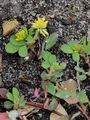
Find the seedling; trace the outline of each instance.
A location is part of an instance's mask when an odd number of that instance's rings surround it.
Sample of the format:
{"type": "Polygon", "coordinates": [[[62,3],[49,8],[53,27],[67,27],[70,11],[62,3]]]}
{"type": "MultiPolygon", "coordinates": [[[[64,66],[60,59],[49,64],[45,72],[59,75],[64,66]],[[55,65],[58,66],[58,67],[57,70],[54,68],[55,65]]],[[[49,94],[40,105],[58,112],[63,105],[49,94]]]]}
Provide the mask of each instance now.
{"type": "Polygon", "coordinates": [[[56,59],[56,56],[47,51],[44,51],[42,54],[42,56],[43,60],[41,65],[45,70],[46,71],[42,72],[41,77],[43,80],[49,80],[53,81],[57,80],[57,78],[62,76],[62,72],[61,72],[64,68],[65,70],[66,64],[64,63],[59,64],[56,59]]]}
{"type": "Polygon", "coordinates": [[[13,54],[17,52],[18,52],[19,56],[24,57],[26,57],[28,54],[28,49],[32,49],[34,46],[34,45],[38,39],[39,38],[39,34],[43,35],[45,38],[48,34],[48,33],[46,29],[48,21],[45,21],[45,18],[38,18],[38,20],[32,23],[32,24],[31,28],[27,30],[27,29],[26,27],[22,27],[21,30],[14,35],[11,36],[10,39],[9,43],[7,44],[5,48],[7,53],[9,53],[13,54]]]}
{"type": "Polygon", "coordinates": [[[7,100],[4,104],[4,107],[7,109],[9,109],[13,107],[13,109],[23,108],[25,105],[26,101],[25,101],[23,96],[20,96],[20,94],[17,88],[13,87],[12,92],[13,93],[8,92],[6,96],[7,96],[8,102],[7,100]]]}
{"type": "Polygon", "coordinates": [[[87,54],[87,58],[89,54],[90,56],[90,40],[88,41],[86,40],[86,36],[84,36],[81,38],[81,42],[80,43],[76,42],[78,41],[72,40],[66,44],[63,44],[61,47],[61,49],[64,53],[71,54],[74,61],[79,62],[80,58],[80,55],[87,54]]]}
{"type": "Polygon", "coordinates": [[[76,78],[80,80],[81,81],[85,80],[88,74],[89,77],[90,75],[90,70],[87,71],[89,72],[85,72],[85,70],[84,69],[79,67],[80,66],[75,66],[75,69],[78,73],[76,78]]]}
{"type": "Polygon", "coordinates": [[[74,61],[79,62],[80,58],[81,47],[82,47],[80,44],[73,40],[67,43],[68,44],[63,44],[61,47],[61,49],[64,53],[71,54],[74,61]]]}

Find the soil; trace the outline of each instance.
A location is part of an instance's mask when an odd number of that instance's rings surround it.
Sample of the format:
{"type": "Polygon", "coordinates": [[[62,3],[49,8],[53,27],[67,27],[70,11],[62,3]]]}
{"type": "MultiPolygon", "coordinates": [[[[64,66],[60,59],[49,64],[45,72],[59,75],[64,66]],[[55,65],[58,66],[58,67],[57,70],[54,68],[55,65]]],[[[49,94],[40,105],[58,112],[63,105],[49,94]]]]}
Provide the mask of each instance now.
{"type": "MultiPolygon", "coordinates": [[[[67,63],[67,67],[64,73],[63,79],[66,80],[71,78],[75,79],[74,78],[75,71],[74,70],[75,62],[72,61],[71,56],[67,56],[60,51],[60,45],[72,39],[72,38],[76,39],[80,41],[81,36],[86,35],[89,39],[88,31],[90,31],[90,0],[0,0],[0,52],[2,53],[3,57],[3,68],[1,73],[0,74],[2,78],[4,85],[2,86],[10,90],[14,86],[16,86],[25,97],[25,99],[29,100],[33,100],[33,96],[34,90],[37,87],[40,91],[41,87],[41,81],[40,74],[42,71],[42,69],[40,65],[41,63],[38,59],[33,52],[30,52],[29,57],[29,59],[27,60],[20,58],[17,54],[11,55],[6,53],[5,50],[5,43],[7,43],[10,36],[11,35],[9,35],[5,37],[2,35],[2,24],[3,20],[11,19],[15,17],[22,24],[20,25],[25,25],[27,26],[34,20],[39,16],[46,16],[46,18],[49,22],[48,28],[48,32],[51,33],[55,32],[59,35],[57,44],[51,49],[52,53],[55,53],[59,62],[65,61],[67,63]]],[[[44,110],[37,113],[28,118],[28,120],[49,120],[50,114],[48,111],[44,110]]],[[[86,81],[82,82],[81,86],[82,88],[87,90],[87,94],[90,100],[90,79],[89,77],[86,81]]],[[[72,114],[79,110],[74,107],[76,106],[67,106],[67,113],[72,114]]],[[[86,65],[84,60],[82,58],[80,62],[80,63],[84,68],[86,70],[88,66],[86,65]]],[[[82,117],[84,116],[80,116],[75,119],[76,120],[84,120],[86,119],[82,117]]],[[[0,106],[2,106],[3,102],[4,101],[1,101],[0,106]]],[[[88,108],[89,113],[90,115],[90,108],[88,108]]],[[[4,110],[0,110],[1,111],[5,110],[3,109],[4,110]]]]}

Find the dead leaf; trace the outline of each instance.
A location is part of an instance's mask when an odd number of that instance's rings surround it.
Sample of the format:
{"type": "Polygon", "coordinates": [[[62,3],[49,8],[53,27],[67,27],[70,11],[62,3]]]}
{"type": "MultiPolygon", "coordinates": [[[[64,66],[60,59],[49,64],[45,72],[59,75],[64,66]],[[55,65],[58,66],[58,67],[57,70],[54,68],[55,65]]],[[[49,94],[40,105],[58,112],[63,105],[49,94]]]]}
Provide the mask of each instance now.
{"type": "Polygon", "coordinates": [[[8,91],[6,88],[0,88],[0,95],[2,98],[6,98],[6,95],[8,91]]]}
{"type": "Polygon", "coordinates": [[[20,113],[19,112],[15,110],[11,110],[10,112],[7,112],[9,119],[10,120],[17,120],[17,116],[18,118],[20,113]]]}
{"type": "Polygon", "coordinates": [[[6,36],[7,35],[16,28],[19,24],[19,22],[15,19],[11,20],[8,20],[3,22],[2,26],[3,30],[3,35],[6,36]]]}
{"type": "Polygon", "coordinates": [[[69,120],[69,118],[65,116],[60,116],[54,113],[51,113],[50,118],[50,120],[69,120]]]}
{"type": "Polygon", "coordinates": [[[72,95],[75,95],[76,93],[77,88],[77,84],[76,81],[75,81],[72,79],[65,81],[62,82],[62,87],[66,90],[72,95]]]}
{"type": "Polygon", "coordinates": [[[0,52],[0,72],[2,72],[2,54],[0,52]]]}
{"type": "Polygon", "coordinates": [[[79,97],[77,96],[72,96],[74,97],[69,97],[66,99],[64,100],[69,104],[75,104],[79,102],[79,97]]]}
{"type": "Polygon", "coordinates": [[[61,114],[65,116],[69,116],[68,115],[66,111],[62,105],[60,104],[58,104],[57,108],[55,110],[56,112],[61,114]]]}
{"type": "Polygon", "coordinates": [[[21,114],[19,115],[24,116],[28,114],[28,113],[35,112],[35,111],[38,112],[40,110],[35,107],[28,105],[27,105],[24,107],[25,108],[21,110],[21,114]]]}

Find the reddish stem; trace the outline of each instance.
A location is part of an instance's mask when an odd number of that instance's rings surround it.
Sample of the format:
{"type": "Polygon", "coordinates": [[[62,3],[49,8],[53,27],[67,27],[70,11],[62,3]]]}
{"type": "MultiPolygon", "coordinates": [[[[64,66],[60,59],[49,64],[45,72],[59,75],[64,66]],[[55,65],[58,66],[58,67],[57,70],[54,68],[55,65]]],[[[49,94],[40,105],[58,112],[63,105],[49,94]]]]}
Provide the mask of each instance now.
{"type": "MultiPolygon", "coordinates": [[[[27,106],[28,105],[40,108],[41,109],[47,109],[48,111],[48,108],[44,108],[44,105],[42,103],[32,102],[27,102],[27,106]]],[[[51,111],[60,116],[62,115],[62,114],[55,110],[51,111]]]]}
{"type": "Polygon", "coordinates": [[[83,107],[82,109],[77,103],[76,106],[84,116],[86,119],[86,120],[90,120],[90,116],[89,118],[88,116],[84,110],[83,111],[83,107]]]}

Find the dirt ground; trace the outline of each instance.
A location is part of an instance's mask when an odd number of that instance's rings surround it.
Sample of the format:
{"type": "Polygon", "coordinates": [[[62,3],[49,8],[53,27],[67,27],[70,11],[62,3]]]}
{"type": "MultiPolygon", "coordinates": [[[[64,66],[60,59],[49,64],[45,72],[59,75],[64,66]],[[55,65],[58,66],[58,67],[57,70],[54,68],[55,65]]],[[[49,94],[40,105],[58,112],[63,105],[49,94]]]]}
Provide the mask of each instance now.
{"type": "MultiPolygon", "coordinates": [[[[30,51],[29,60],[27,61],[21,58],[16,54],[12,55],[6,53],[5,50],[5,43],[7,42],[10,35],[5,37],[2,34],[2,24],[3,20],[5,20],[10,19],[15,17],[22,24],[20,25],[25,25],[27,26],[34,20],[39,16],[45,16],[46,18],[49,22],[48,29],[49,33],[51,33],[56,32],[59,36],[57,44],[50,50],[57,55],[58,60],[62,62],[63,61],[67,62],[67,66],[68,66],[64,72],[64,79],[74,78],[73,74],[76,72],[72,69],[74,68],[75,64],[70,57],[68,57],[61,52],[60,50],[60,46],[61,44],[70,40],[73,38],[75,39],[80,40],[81,36],[85,35],[88,36],[88,40],[90,37],[90,35],[88,35],[88,32],[90,32],[90,0],[0,0],[0,52],[2,53],[3,57],[3,68],[1,73],[0,74],[4,83],[3,86],[9,89],[10,89],[14,86],[16,86],[21,92],[25,97],[28,100],[33,100],[33,95],[35,87],[40,88],[42,87],[40,85],[41,81],[40,74],[42,70],[41,65],[40,67],[40,62],[35,55],[31,52],[30,51]],[[24,80],[28,79],[27,80],[27,81],[24,80]]],[[[44,110],[45,111],[40,111],[36,114],[30,117],[29,120],[49,120],[49,115],[50,113],[48,111],[44,110]]],[[[67,106],[67,110],[69,114],[74,114],[72,113],[78,110],[73,106],[67,106]]],[[[87,80],[82,83],[82,88],[90,87],[90,78],[87,80]]],[[[81,66],[86,66],[85,62],[82,58],[81,61],[81,66]]],[[[86,120],[81,116],[76,119],[77,120],[86,120]]],[[[90,100],[90,88],[87,92],[89,98],[90,100]]],[[[3,103],[3,102],[4,101],[0,102],[3,103]]]]}

